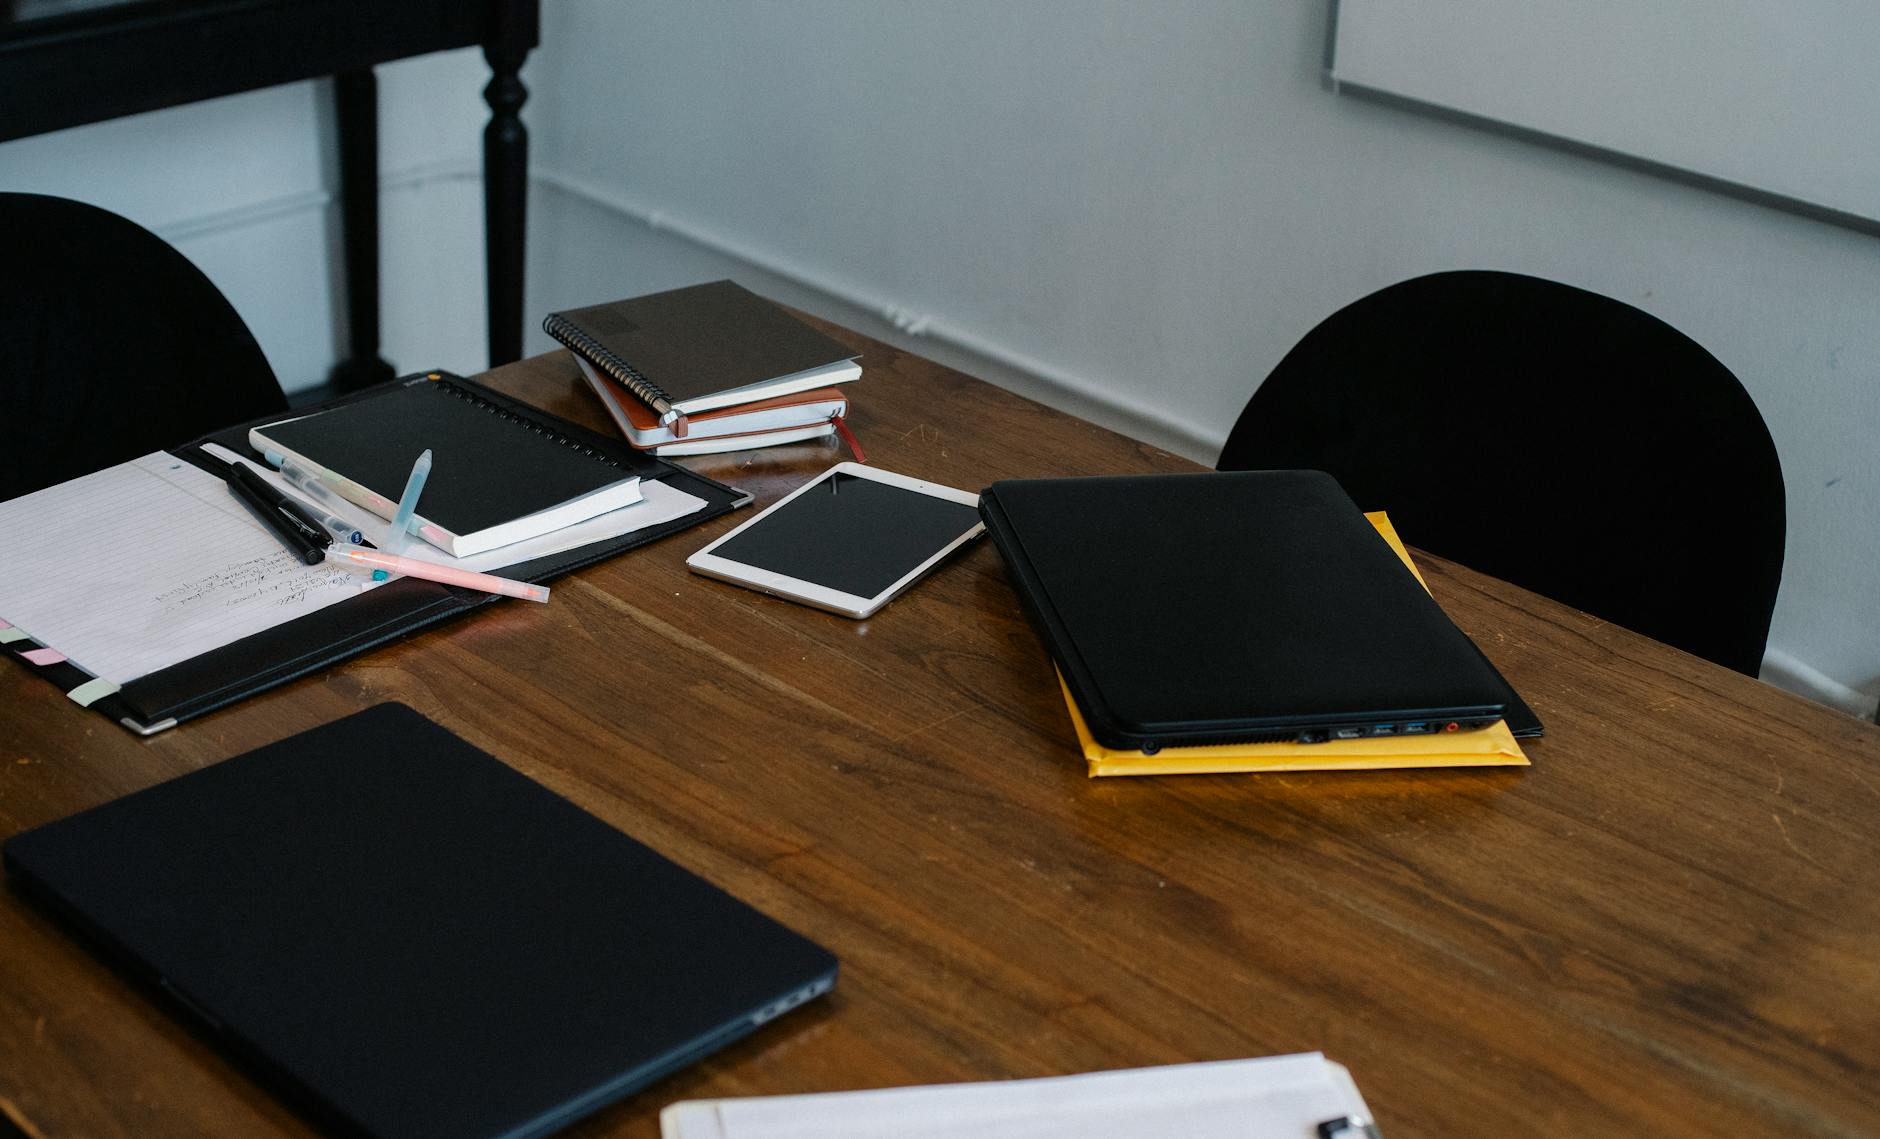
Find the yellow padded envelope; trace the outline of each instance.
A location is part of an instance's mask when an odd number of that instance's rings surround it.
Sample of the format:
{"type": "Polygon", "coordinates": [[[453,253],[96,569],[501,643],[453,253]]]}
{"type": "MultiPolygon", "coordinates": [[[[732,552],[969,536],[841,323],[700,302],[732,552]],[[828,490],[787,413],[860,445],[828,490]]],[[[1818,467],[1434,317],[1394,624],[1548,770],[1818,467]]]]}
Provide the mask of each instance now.
{"type": "MultiPolygon", "coordinates": [[[[1059,672],[1059,683],[1091,777],[1132,775],[1485,766],[1524,766],[1530,763],[1504,722],[1468,732],[1372,738],[1311,744],[1289,742],[1213,745],[1163,748],[1153,755],[1107,748],[1095,741],[1059,672]]],[[[1427,591],[1427,587],[1385,512],[1370,512],[1365,515],[1427,591]]]]}

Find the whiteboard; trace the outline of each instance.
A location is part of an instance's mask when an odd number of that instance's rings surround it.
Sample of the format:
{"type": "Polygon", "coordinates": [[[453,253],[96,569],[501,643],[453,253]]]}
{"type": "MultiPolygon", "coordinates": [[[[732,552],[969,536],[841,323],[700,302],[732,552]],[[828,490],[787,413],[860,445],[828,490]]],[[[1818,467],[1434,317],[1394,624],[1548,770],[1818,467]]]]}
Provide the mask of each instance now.
{"type": "Polygon", "coordinates": [[[1336,0],[1329,65],[1334,86],[1411,100],[1698,176],[1845,222],[1880,222],[1880,0],[1336,0]]]}

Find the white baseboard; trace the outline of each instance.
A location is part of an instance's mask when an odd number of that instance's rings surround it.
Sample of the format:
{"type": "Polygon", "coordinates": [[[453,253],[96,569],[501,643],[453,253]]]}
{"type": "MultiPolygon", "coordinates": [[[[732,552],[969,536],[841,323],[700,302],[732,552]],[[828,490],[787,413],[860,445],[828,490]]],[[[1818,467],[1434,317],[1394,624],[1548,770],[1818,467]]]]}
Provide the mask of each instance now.
{"type": "Polygon", "coordinates": [[[1865,719],[1874,719],[1876,715],[1876,698],[1839,682],[1805,662],[1782,650],[1772,648],[1766,652],[1760,673],[1761,679],[1774,685],[1865,719]]]}
{"type": "MultiPolygon", "coordinates": [[[[323,188],[276,196],[167,223],[154,230],[167,241],[176,244],[203,236],[242,228],[309,211],[322,211],[335,202],[336,194],[323,188]]],[[[440,181],[481,180],[481,166],[476,158],[460,158],[395,170],[381,175],[380,192],[418,187],[440,181]]]]}

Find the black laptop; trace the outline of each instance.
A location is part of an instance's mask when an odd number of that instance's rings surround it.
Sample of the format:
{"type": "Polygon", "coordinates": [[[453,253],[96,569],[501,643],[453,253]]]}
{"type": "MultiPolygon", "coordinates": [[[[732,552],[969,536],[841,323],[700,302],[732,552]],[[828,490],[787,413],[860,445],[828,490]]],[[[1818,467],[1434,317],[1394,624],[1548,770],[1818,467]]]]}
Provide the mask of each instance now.
{"type": "Polygon", "coordinates": [[[838,964],[829,953],[400,704],[386,704],[13,838],[3,850],[10,881],[51,908],[118,963],[161,988],[257,1073],[334,1132],[362,1136],[508,1139],[544,1135],[695,1060],[833,987],[838,964]]]}
{"type": "Polygon", "coordinates": [[[1490,663],[1445,614],[1331,476],[1314,470],[1003,480],[983,492],[980,509],[1017,589],[1097,742],[1107,747],[1152,752],[1170,746],[1347,739],[1476,729],[1506,718],[1518,734],[1538,734],[1540,725],[1490,663]]]}

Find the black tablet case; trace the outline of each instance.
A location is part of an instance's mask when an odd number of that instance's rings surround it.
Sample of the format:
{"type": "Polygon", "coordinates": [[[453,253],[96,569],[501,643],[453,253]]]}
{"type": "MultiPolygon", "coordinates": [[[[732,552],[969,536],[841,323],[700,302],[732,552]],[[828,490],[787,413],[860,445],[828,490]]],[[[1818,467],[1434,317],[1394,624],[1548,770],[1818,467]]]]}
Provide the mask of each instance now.
{"type": "Polygon", "coordinates": [[[1516,733],[1539,734],[1539,723],[1470,640],[1448,619],[1331,476],[1315,470],[1013,480],[995,483],[982,494],[981,510],[1025,608],[1062,673],[1095,739],[1107,747],[1134,749],[1291,739],[1303,729],[1367,728],[1381,722],[1506,716],[1516,733]]]}
{"type": "MultiPolygon", "coordinates": [[[[88,706],[140,734],[153,734],[498,600],[498,596],[411,578],[404,578],[129,682],[88,706]]],[[[636,450],[619,439],[601,435],[462,377],[435,372],[405,377],[305,409],[307,413],[366,400],[397,387],[438,375],[515,414],[550,425],[561,433],[610,457],[645,480],[662,480],[707,502],[700,512],[611,539],[499,569],[498,574],[539,584],[720,516],[751,502],[751,495],[636,450]]],[[[220,464],[198,450],[203,443],[214,442],[240,454],[253,454],[247,440],[249,428],[282,419],[278,414],[222,429],[170,452],[219,477],[220,464]]],[[[68,693],[91,678],[67,662],[33,668],[68,693]]],[[[8,646],[18,651],[36,646],[32,641],[8,646]]]]}
{"type": "Polygon", "coordinates": [[[519,1139],[546,1134],[701,1057],[834,986],[838,963],[829,953],[401,704],[384,704],[18,836],[4,844],[9,882],[48,908],[110,960],[171,998],[251,1071],[317,1120],[342,1133],[386,1139],[519,1139]]]}

